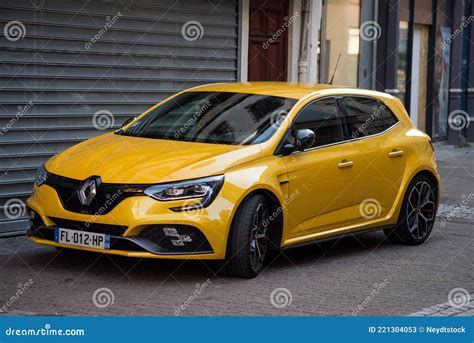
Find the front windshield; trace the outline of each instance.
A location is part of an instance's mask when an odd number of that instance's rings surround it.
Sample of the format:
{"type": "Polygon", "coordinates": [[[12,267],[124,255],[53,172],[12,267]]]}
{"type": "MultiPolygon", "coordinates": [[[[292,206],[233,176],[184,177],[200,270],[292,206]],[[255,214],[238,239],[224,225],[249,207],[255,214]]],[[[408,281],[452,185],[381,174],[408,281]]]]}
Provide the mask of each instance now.
{"type": "Polygon", "coordinates": [[[169,100],[136,122],[121,134],[140,137],[195,142],[237,145],[257,144],[265,141],[271,137],[277,129],[282,117],[292,108],[297,100],[278,97],[261,95],[226,92],[185,92],[169,100]]]}

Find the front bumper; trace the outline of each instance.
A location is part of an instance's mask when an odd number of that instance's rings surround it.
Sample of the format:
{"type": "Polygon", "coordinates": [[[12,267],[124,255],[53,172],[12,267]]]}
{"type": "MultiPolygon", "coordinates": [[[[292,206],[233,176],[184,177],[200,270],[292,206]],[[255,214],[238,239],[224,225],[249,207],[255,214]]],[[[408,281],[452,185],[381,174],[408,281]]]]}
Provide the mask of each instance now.
{"type": "Polygon", "coordinates": [[[203,259],[224,259],[227,237],[230,225],[231,209],[227,200],[221,196],[217,197],[209,207],[189,212],[173,212],[169,208],[187,204],[179,201],[169,202],[161,202],[146,196],[135,196],[124,199],[111,210],[105,214],[99,215],[91,215],[67,211],[63,206],[55,190],[46,184],[35,188],[33,195],[27,201],[27,205],[30,211],[34,211],[38,219],[34,222],[27,235],[30,240],[40,244],[133,257],[146,258],[203,259]],[[111,248],[106,250],[61,244],[54,241],[54,227],[62,227],[71,229],[109,234],[111,239],[111,248]],[[190,247],[173,247],[167,242],[162,243],[159,239],[147,233],[153,228],[157,229],[166,226],[190,228],[200,240],[190,247]],[[84,225],[79,227],[69,223],[84,225]]]}
{"type": "Polygon", "coordinates": [[[212,254],[213,252],[209,245],[204,241],[192,250],[186,250],[182,249],[178,251],[164,245],[160,245],[147,238],[139,236],[127,237],[110,235],[110,249],[105,250],[101,249],[87,248],[56,243],[54,240],[54,232],[56,227],[48,227],[42,226],[38,228],[31,227],[27,232],[27,236],[33,241],[37,243],[59,246],[65,246],[77,249],[82,249],[120,255],[140,257],[156,257],[156,255],[193,255],[212,254]]]}

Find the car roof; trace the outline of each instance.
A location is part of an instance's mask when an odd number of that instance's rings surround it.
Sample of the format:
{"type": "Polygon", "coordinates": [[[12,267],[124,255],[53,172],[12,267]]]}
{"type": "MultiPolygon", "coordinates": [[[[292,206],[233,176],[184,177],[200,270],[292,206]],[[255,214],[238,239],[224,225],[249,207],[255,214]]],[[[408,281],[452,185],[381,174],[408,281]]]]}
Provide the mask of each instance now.
{"type": "Polygon", "coordinates": [[[300,99],[310,94],[317,92],[332,94],[344,93],[347,94],[362,95],[391,98],[393,97],[385,93],[377,92],[363,89],[359,89],[340,86],[336,86],[324,84],[312,84],[281,82],[251,82],[243,83],[235,82],[233,83],[218,83],[199,86],[186,90],[189,91],[216,92],[233,92],[240,93],[257,94],[283,97],[287,98],[300,99]]]}

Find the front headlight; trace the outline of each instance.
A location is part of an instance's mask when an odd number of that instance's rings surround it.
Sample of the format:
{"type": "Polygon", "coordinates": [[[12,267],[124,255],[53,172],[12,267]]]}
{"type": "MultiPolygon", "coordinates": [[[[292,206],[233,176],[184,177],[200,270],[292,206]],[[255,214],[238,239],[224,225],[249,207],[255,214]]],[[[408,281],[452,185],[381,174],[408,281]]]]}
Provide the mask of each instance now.
{"type": "Polygon", "coordinates": [[[40,186],[46,182],[47,180],[47,176],[48,174],[43,163],[37,170],[35,178],[35,182],[36,186],[40,186]]]}
{"type": "Polygon", "coordinates": [[[190,210],[200,208],[204,208],[210,205],[217,195],[223,185],[224,179],[223,174],[218,176],[215,176],[192,180],[151,186],[145,189],[144,193],[151,197],[161,201],[185,200],[187,199],[202,198],[199,203],[188,206],[170,208],[174,211],[179,211],[190,210]]]}

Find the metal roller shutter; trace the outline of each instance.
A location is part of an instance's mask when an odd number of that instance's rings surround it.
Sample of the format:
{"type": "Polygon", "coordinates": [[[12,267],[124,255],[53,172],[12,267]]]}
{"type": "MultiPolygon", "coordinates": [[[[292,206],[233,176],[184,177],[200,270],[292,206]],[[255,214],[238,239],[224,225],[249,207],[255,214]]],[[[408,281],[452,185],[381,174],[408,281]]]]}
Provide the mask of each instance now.
{"type": "Polygon", "coordinates": [[[0,233],[23,229],[27,226],[26,214],[19,201],[25,201],[31,191],[36,168],[51,156],[78,142],[104,132],[94,128],[92,118],[97,111],[108,111],[114,115],[114,124],[109,130],[116,129],[127,118],[140,113],[148,107],[176,91],[203,83],[235,81],[237,76],[238,42],[238,0],[185,0],[97,1],[61,0],[50,1],[4,0],[0,2],[0,24],[3,34],[0,41],[0,233]],[[183,24],[196,20],[203,28],[203,37],[183,36],[183,24]],[[24,26],[24,37],[8,36],[7,29],[11,26],[21,27],[17,22],[24,26]],[[91,43],[91,38],[99,37],[95,43],[91,43]],[[111,24],[104,32],[107,23],[111,24]]]}

